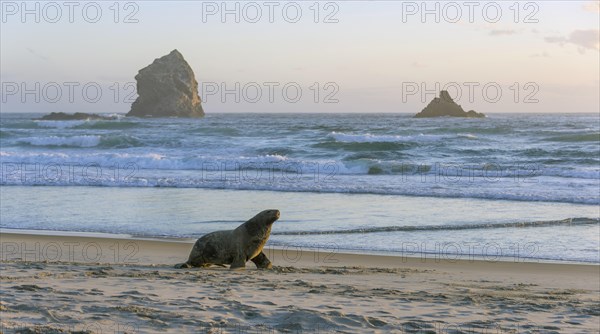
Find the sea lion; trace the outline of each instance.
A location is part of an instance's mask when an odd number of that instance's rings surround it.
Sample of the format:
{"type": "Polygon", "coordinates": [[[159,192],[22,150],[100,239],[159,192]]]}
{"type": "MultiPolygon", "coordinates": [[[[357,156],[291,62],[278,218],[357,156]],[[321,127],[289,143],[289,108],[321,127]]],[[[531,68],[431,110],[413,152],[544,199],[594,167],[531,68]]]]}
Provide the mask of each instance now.
{"type": "Polygon", "coordinates": [[[198,239],[194,245],[186,262],[175,266],[176,268],[207,267],[211,265],[222,265],[229,264],[231,269],[244,269],[247,261],[252,260],[258,268],[265,269],[269,269],[273,267],[270,261],[262,251],[270,235],[272,225],[280,216],[279,210],[264,210],[252,218],[233,230],[222,231],[218,231],[207,234],[198,239]]]}

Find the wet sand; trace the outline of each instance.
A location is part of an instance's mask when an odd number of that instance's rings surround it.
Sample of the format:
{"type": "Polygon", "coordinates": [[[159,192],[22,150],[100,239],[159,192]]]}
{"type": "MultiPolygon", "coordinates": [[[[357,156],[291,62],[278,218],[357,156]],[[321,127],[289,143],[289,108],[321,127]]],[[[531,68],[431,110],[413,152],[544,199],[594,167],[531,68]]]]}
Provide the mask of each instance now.
{"type": "Polygon", "coordinates": [[[192,246],[192,240],[144,240],[127,238],[39,235],[7,232],[1,233],[0,291],[1,328],[3,333],[87,333],[183,333],[269,333],[278,332],[301,333],[517,333],[541,332],[572,333],[596,333],[600,327],[600,265],[462,260],[392,256],[345,254],[329,250],[283,249],[268,249],[266,253],[274,263],[273,270],[257,270],[250,261],[245,271],[231,271],[225,268],[191,269],[174,269],[173,264],[185,261],[192,246]]]}

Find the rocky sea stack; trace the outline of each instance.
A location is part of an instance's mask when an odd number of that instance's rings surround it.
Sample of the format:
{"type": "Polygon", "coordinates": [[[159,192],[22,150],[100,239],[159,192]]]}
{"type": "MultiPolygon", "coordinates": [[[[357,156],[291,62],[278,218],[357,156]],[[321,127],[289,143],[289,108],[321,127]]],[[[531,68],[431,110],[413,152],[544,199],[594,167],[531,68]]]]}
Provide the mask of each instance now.
{"type": "Polygon", "coordinates": [[[416,118],[441,117],[446,116],[455,117],[459,117],[482,118],[487,117],[482,113],[478,113],[472,110],[465,112],[462,107],[454,102],[447,91],[440,91],[440,98],[435,98],[419,113],[414,116],[416,118]]]}
{"type": "Polygon", "coordinates": [[[151,64],[140,70],[136,77],[138,98],[133,102],[131,110],[126,116],[147,117],[203,117],[204,113],[198,93],[198,84],[192,69],[179,51],[174,50],[167,55],[157,59],[151,64]]]}

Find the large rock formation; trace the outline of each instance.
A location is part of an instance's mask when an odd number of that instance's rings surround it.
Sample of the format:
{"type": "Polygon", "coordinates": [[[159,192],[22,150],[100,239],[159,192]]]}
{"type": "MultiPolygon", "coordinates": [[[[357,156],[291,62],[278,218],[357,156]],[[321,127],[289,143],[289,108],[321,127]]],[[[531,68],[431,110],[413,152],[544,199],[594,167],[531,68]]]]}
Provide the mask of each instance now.
{"type": "Polygon", "coordinates": [[[447,91],[440,91],[440,98],[435,98],[419,113],[414,116],[416,118],[439,117],[445,116],[458,117],[469,117],[480,118],[487,117],[482,113],[478,113],[472,110],[465,112],[462,107],[454,102],[447,91]]]}
{"type": "Polygon", "coordinates": [[[140,70],[136,77],[138,98],[133,102],[131,110],[126,116],[149,117],[203,117],[204,113],[198,93],[198,84],[192,69],[177,49],[167,55],[157,59],[150,65],[140,70]]]}

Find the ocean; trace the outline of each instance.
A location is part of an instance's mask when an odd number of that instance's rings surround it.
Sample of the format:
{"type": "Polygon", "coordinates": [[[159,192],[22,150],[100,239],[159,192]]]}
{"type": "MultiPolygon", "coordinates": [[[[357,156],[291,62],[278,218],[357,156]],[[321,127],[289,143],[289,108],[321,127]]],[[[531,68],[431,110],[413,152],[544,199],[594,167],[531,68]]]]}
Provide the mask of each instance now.
{"type": "Polygon", "coordinates": [[[400,254],[441,259],[473,257],[509,261],[563,261],[600,263],[600,119],[597,114],[493,114],[484,119],[414,119],[407,114],[209,114],[201,119],[138,119],[115,115],[115,120],[79,121],[40,121],[41,114],[0,114],[1,202],[0,229],[122,234],[140,237],[195,238],[213,230],[233,228],[263,209],[279,209],[283,214],[272,230],[269,246],[322,249],[324,255],[342,251],[400,254]]]}

